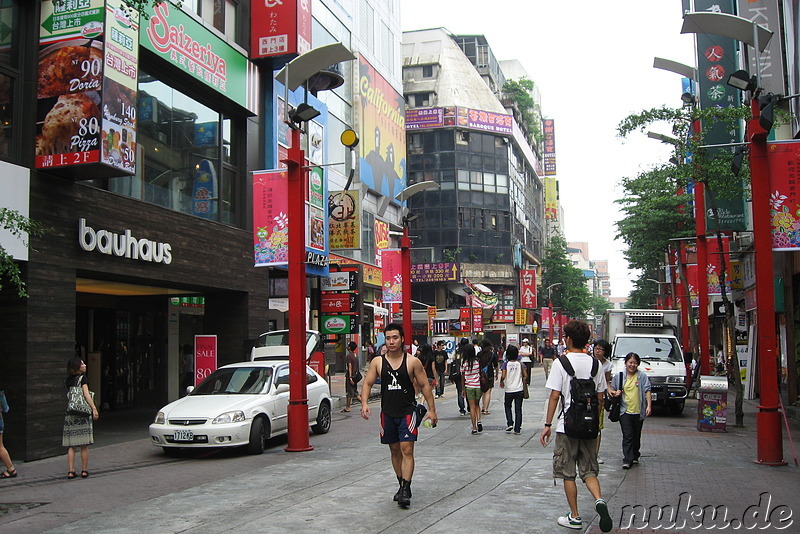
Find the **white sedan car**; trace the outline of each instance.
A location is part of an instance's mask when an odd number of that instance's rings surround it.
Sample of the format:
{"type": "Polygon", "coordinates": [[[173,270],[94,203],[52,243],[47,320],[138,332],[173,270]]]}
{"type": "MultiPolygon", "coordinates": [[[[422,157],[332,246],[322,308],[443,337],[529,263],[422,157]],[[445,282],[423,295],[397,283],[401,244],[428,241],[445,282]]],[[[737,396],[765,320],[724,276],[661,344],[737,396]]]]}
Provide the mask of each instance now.
{"type": "MultiPolygon", "coordinates": [[[[289,395],[289,363],[286,359],[236,363],[224,366],[215,371],[186,396],[162,408],[149,428],[152,444],[163,448],[165,454],[172,454],[183,448],[196,448],[245,446],[252,455],[262,453],[269,438],[287,432],[287,415],[289,395]]],[[[330,430],[332,400],[327,382],[311,368],[306,365],[309,421],[313,433],[324,434],[330,430]]]]}

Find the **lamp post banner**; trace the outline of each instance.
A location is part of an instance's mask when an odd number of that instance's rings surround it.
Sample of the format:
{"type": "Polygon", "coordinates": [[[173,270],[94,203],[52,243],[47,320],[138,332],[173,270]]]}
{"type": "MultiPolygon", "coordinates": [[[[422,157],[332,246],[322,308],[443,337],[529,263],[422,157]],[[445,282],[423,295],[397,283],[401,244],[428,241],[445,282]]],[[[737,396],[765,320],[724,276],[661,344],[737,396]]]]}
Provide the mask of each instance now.
{"type": "Polygon", "coordinates": [[[773,251],[791,251],[800,248],[800,216],[797,215],[800,210],[800,192],[797,187],[800,182],[800,142],[795,141],[767,143],[767,156],[770,170],[769,175],[770,207],[772,246],[773,251]]]}
{"type": "Polygon", "coordinates": [[[383,275],[383,303],[402,303],[403,299],[402,290],[402,266],[401,249],[385,249],[382,251],[383,275]]]}
{"type": "Polygon", "coordinates": [[[286,170],[273,170],[271,171],[257,171],[253,173],[253,229],[255,266],[288,265],[288,175],[286,170]]]}

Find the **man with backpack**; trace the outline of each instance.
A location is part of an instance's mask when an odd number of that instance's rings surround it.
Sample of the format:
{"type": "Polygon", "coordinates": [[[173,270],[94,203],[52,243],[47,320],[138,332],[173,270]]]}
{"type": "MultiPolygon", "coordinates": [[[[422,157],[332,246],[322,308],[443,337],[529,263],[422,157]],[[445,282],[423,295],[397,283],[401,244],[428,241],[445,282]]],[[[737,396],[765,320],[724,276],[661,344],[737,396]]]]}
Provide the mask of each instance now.
{"type": "Polygon", "coordinates": [[[584,351],[590,335],[590,329],[586,323],[572,320],[564,328],[567,353],[554,361],[545,386],[551,390],[544,426],[540,439],[542,446],[547,446],[550,440],[553,422],[558,410],[553,467],[554,478],[563,478],[569,513],[557,519],[558,524],[570,529],[583,529],[583,523],[578,512],[576,476],[578,473],[595,500],[595,509],[600,517],[599,526],[604,533],[610,531],[613,525],[607,504],[602,498],[598,475],[599,467],[597,457],[596,442],[599,429],[599,412],[607,385],[605,374],[599,370],[599,362],[584,351]]]}

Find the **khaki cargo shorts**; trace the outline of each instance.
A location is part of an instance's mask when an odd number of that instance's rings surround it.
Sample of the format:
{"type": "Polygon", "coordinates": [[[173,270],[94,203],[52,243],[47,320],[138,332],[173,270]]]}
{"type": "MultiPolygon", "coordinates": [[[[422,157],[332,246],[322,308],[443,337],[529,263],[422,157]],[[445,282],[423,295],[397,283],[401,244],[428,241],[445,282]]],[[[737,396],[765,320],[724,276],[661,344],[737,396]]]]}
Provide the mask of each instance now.
{"type": "Polygon", "coordinates": [[[576,469],[583,481],[590,477],[597,477],[599,469],[596,448],[596,439],[584,440],[572,438],[563,433],[556,432],[555,447],[553,459],[553,477],[573,481],[576,477],[576,469]]]}

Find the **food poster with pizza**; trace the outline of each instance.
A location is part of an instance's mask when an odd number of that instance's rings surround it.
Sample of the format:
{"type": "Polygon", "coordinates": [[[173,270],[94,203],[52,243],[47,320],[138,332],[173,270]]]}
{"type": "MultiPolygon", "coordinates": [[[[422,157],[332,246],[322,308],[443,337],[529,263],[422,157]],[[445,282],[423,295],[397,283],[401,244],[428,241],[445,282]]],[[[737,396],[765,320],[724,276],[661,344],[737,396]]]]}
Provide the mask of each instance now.
{"type": "Polygon", "coordinates": [[[101,141],[101,161],[130,174],[135,174],[136,156],[136,126],[139,34],[138,13],[125,5],[122,0],[106,0],[104,72],[101,141]]]}
{"type": "Polygon", "coordinates": [[[133,172],[135,161],[135,123],[138,40],[138,14],[124,5],[121,0],[74,0],[69,2],[42,2],[37,90],[38,105],[37,110],[36,168],[67,168],[78,165],[102,162],[129,174],[133,172]]]}

